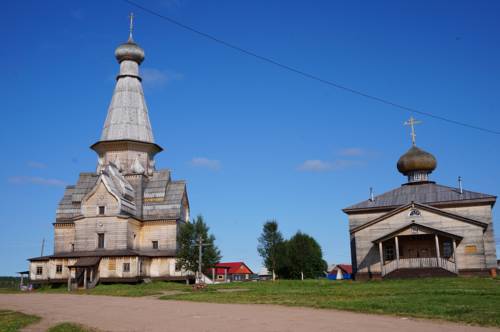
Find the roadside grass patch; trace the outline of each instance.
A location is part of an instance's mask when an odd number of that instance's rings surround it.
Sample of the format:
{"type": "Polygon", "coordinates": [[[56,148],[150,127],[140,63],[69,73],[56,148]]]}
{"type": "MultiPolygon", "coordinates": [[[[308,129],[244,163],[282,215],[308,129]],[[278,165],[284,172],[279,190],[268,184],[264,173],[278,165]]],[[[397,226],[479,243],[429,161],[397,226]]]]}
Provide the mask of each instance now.
{"type": "Polygon", "coordinates": [[[5,332],[13,332],[18,331],[23,328],[31,324],[38,322],[40,319],[40,317],[33,315],[29,315],[19,312],[8,310],[0,310],[0,331],[5,332]]]}
{"type": "MultiPolygon", "coordinates": [[[[130,284],[100,284],[92,289],[71,291],[71,294],[78,294],[101,295],[116,296],[135,297],[159,295],[169,291],[189,291],[191,288],[185,284],[173,282],[155,281],[150,283],[130,284]]],[[[67,289],[65,285],[61,285],[58,287],[45,286],[37,290],[37,292],[48,293],[68,293],[67,289]]]]}
{"type": "Polygon", "coordinates": [[[368,313],[385,314],[421,318],[447,320],[469,324],[500,327],[500,280],[488,278],[458,278],[437,278],[373,281],[362,282],[348,281],[309,280],[303,281],[282,280],[277,281],[234,283],[207,286],[206,289],[159,297],[165,300],[180,300],[221,303],[270,304],[344,310],[368,313]],[[245,291],[218,291],[216,290],[245,289],[245,291]]]}
{"type": "Polygon", "coordinates": [[[92,328],[86,327],[82,325],[68,322],[64,322],[56,325],[48,329],[47,332],[98,332],[98,330],[92,328]]]}

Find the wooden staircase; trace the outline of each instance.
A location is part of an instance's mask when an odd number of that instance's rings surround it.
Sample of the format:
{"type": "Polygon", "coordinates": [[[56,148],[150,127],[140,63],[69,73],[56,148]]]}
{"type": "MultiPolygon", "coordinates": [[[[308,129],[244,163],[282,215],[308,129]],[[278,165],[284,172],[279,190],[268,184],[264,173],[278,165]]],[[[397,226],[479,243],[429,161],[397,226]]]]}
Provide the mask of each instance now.
{"type": "Polygon", "coordinates": [[[403,268],[395,270],[385,275],[383,279],[393,279],[414,278],[439,277],[456,277],[457,274],[442,268],[432,267],[434,268],[403,268]]]}

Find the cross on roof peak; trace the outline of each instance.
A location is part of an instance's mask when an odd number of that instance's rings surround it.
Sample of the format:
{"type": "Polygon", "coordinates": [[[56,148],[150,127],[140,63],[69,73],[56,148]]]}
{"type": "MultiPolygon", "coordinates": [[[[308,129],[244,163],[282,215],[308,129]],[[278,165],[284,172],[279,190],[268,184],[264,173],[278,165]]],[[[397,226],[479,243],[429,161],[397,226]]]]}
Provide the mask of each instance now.
{"type": "Polygon", "coordinates": [[[403,124],[411,127],[411,131],[410,135],[412,139],[412,145],[415,146],[416,144],[416,135],[414,126],[422,123],[422,121],[419,121],[412,117],[411,115],[410,119],[404,122],[405,123],[403,124]]]}
{"type": "Polygon", "coordinates": [[[133,31],[133,25],[134,15],[132,11],[129,15],[130,22],[129,29],[129,41],[132,41],[133,39],[132,35],[133,31]]]}

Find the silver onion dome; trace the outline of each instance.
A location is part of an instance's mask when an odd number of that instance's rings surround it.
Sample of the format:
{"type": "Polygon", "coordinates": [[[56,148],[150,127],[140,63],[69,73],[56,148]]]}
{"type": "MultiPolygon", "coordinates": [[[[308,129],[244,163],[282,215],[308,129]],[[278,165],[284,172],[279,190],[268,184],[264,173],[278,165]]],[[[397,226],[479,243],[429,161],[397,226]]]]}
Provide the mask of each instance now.
{"type": "Polygon", "coordinates": [[[129,60],[141,64],[145,57],[145,53],[143,49],[130,38],[127,42],[119,45],[115,51],[115,56],[118,62],[120,63],[125,60],[129,60]]]}

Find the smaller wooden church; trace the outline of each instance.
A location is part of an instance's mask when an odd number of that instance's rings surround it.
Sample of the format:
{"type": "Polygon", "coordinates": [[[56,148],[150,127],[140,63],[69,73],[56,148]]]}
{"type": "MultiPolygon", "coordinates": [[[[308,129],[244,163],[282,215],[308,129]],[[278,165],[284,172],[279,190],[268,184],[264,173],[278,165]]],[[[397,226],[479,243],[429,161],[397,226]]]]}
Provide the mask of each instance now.
{"type": "Polygon", "coordinates": [[[430,175],[437,167],[436,158],[431,154],[415,146],[415,135],[413,125],[416,123],[412,117],[408,123],[412,128],[413,146],[397,161],[397,169],[409,180],[400,187],[387,192],[343,209],[349,218],[349,226],[353,272],[356,279],[436,276],[475,275],[496,274],[496,250],[493,229],[492,210],[497,198],[492,195],[464,190],[459,179],[459,187],[451,187],[438,184],[430,179],[430,175]]]}

